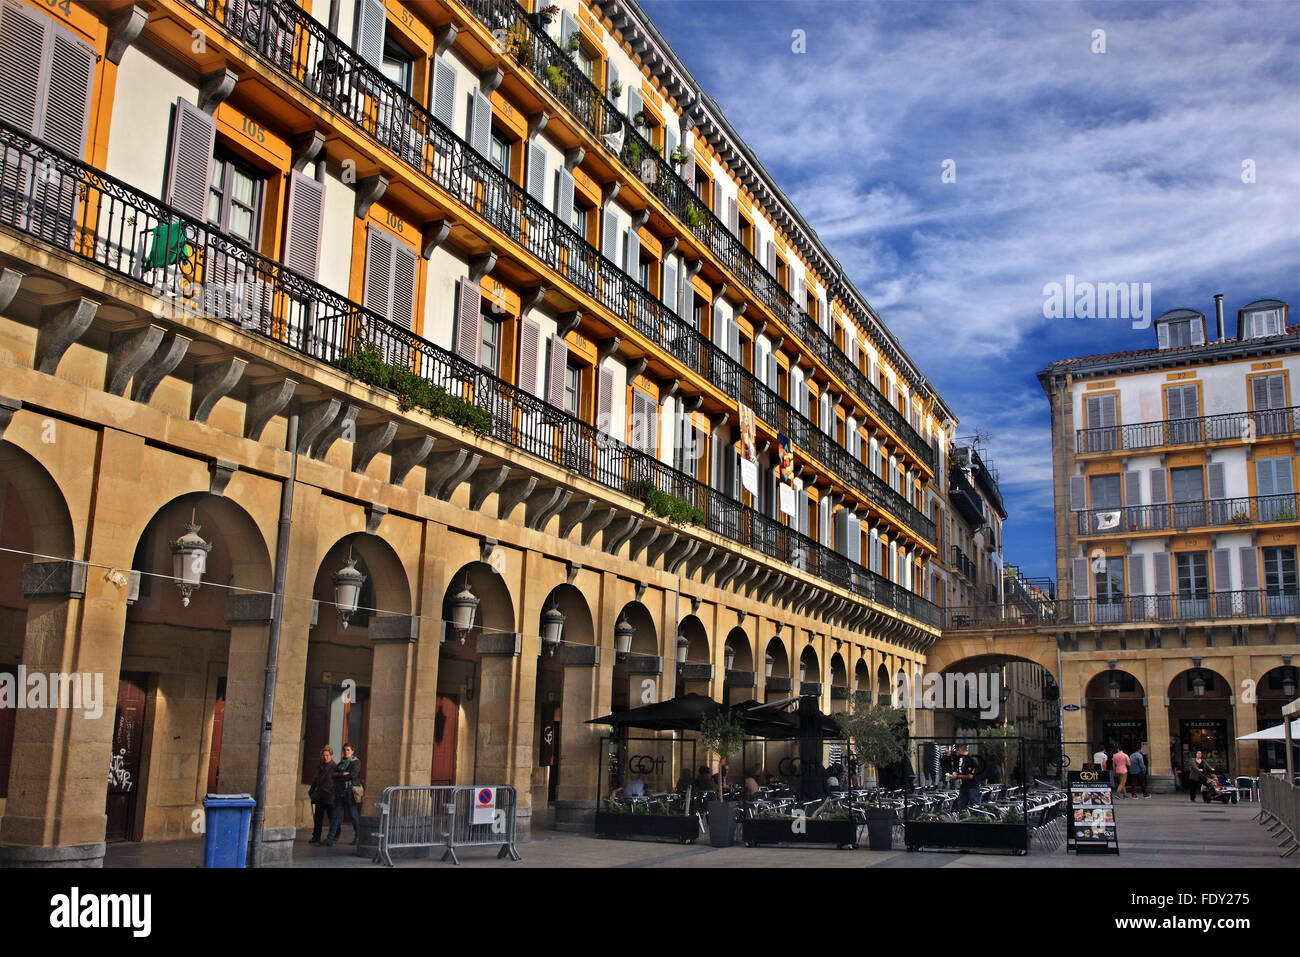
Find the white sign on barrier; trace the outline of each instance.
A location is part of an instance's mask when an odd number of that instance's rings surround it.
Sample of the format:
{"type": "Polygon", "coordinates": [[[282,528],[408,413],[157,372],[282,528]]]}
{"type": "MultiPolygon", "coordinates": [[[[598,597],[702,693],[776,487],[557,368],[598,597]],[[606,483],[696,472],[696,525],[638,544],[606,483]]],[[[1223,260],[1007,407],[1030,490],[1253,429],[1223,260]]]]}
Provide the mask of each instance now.
{"type": "Polygon", "coordinates": [[[476,789],[471,825],[491,824],[494,819],[496,804],[496,788],[485,787],[476,789]]]}

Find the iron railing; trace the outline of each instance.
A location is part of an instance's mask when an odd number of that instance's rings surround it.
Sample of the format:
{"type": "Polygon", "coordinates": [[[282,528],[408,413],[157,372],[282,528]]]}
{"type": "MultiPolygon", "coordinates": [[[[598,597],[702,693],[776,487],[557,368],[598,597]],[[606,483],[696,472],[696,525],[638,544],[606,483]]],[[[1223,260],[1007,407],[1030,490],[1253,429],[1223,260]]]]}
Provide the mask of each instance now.
{"type": "Polygon", "coordinates": [[[1076,431],[1076,449],[1079,454],[1104,453],[1169,446],[1197,445],[1223,441],[1253,441],[1260,438],[1279,437],[1300,434],[1300,407],[1283,408],[1218,414],[1198,417],[1144,422],[1110,427],[1081,429],[1076,431]]]}
{"type": "MultiPolygon", "coordinates": [[[[766,385],[669,308],[555,215],[304,11],[286,0],[265,0],[234,5],[228,0],[191,0],[200,9],[270,61],[300,87],[321,100],[432,183],[452,195],[499,232],[518,243],[642,335],[739,402],[749,405],[759,420],[791,437],[791,441],[926,541],[935,542],[934,523],[766,385]]],[[[580,77],[586,78],[556,46],[557,55],[580,77]]]]}
{"type": "Polygon", "coordinates": [[[1135,505],[1112,508],[1091,509],[1075,513],[1078,533],[1085,536],[1120,535],[1134,532],[1187,530],[1194,528],[1238,525],[1246,527],[1257,524],[1295,521],[1297,516],[1297,494],[1288,492],[1283,494],[1215,499],[1148,505],[1135,505]]]}
{"type": "Polygon", "coordinates": [[[1292,587],[1219,591],[1201,591],[1188,594],[1143,595],[1072,599],[1035,598],[1029,603],[1014,602],[988,603],[942,609],[944,628],[982,627],[1016,627],[1064,624],[1109,625],[1273,617],[1292,617],[1300,615],[1300,590],[1292,587]]]}
{"type": "Polygon", "coordinates": [[[225,237],[108,175],[48,147],[0,121],[0,225],[48,243],[151,289],[163,305],[159,319],[173,313],[227,322],[346,372],[358,347],[372,343],[391,365],[413,369],[427,381],[491,414],[490,436],[622,494],[643,498],[647,482],[704,510],[705,529],[933,627],[939,623],[937,606],[801,534],[635,449],[444,349],[225,237]]]}
{"type": "MultiPolygon", "coordinates": [[[[513,0],[459,0],[473,16],[500,37],[507,53],[555,96],[578,122],[610,146],[606,137],[623,130],[623,142],[617,152],[618,159],[716,256],[717,260],[845,382],[914,454],[933,472],[934,452],[915,428],[845,354],[779,282],[682,179],[673,166],[604,95],[536,21],[513,0]]],[[[865,329],[871,325],[849,296],[840,297],[865,329]]],[[[880,345],[897,367],[904,368],[902,356],[889,344],[880,345]]]]}

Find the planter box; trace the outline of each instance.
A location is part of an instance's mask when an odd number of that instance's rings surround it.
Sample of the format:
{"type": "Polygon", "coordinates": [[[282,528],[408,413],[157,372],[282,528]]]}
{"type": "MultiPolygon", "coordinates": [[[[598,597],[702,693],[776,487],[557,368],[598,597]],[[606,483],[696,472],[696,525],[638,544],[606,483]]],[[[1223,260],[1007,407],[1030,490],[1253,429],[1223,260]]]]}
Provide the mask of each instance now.
{"type": "Polygon", "coordinates": [[[838,847],[857,847],[857,825],[851,820],[827,820],[805,819],[803,823],[803,833],[796,833],[793,829],[794,819],[746,819],[742,821],[742,837],[747,846],[758,846],[764,844],[802,843],[813,844],[832,844],[838,847]]]}
{"type": "Polygon", "coordinates": [[[1006,850],[1020,855],[1027,854],[1029,843],[1028,827],[1023,824],[1007,824],[972,822],[906,821],[905,826],[905,842],[908,850],[913,851],[919,848],[945,848],[1006,850]]]}
{"type": "Polygon", "coordinates": [[[690,844],[700,836],[698,815],[654,815],[597,811],[595,815],[595,831],[598,836],[643,838],[676,841],[690,844]]]}

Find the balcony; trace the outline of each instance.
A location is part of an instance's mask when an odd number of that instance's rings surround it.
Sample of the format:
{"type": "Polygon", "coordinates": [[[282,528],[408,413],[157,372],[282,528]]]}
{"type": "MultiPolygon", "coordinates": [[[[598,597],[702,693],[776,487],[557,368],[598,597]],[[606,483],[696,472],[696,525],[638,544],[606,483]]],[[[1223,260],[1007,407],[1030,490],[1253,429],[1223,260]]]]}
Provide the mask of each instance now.
{"type": "MultiPolygon", "coordinates": [[[[209,226],[189,218],[104,173],[49,148],[0,122],[0,226],[34,243],[43,242],[152,292],[173,309],[242,330],[347,373],[359,348],[375,347],[388,365],[412,371],[453,398],[479,432],[624,495],[642,499],[648,483],[703,510],[707,530],[793,568],[792,580],[818,579],[933,627],[939,623],[938,607],[839,554],[610,436],[279,264],[231,242],[209,226]]],[[[742,560],[725,580],[741,575],[742,560]]]]}
{"type": "Polygon", "coordinates": [[[959,514],[972,526],[981,526],[985,522],[984,502],[972,484],[965,470],[959,467],[952,467],[949,471],[949,499],[959,514]]]}
{"type": "Polygon", "coordinates": [[[1253,525],[1297,521],[1297,497],[1295,493],[1220,499],[1080,511],[1075,514],[1079,536],[1092,537],[1152,532],[1180,532],[1209,527],[1241,526],[1247,528],[1253,525]]]}
{"type": "Polygon", "coordinates": [[[1155,421],[1103,428],[1081,429],[1076,431],[1076,453],[1082,455],[1104,454],[1172,446],[1205,445],[1212,443],[1252,441],[1266,437],[1284,437],[1300,434],[1300,406],[1251,412],[1239,412],[1180,419],[1155,421]]]}
{"type": "MultiPolygon", "coordinates": [[[[259,33],[246,23],[234,39],[252,47],[300,88],[315,97],[434,186],[449,194],[506,238],[519,245],[671,357],[710,382],[735,401],[746,403],[772,432],[785,431],[791,442],[926,542],[935,542],[934,523],[801,414],[594,248],[573,229],[517,185],[309,15],[287,0],[267,0],[266,11],[274,11],[281,26],[259,33]],[[405,130],[405,143],[395,150],[390,130],[405,130]],[[401,117],[396,127],[383,119],[401,117]]],[[[590,83],[548,36],[532,33],[549,62],[590,83]]],[[[221,0],[195,0],[206,16],[225,27],[221,0]]],[[[532,30],[527,17],[502,23],[506,27],[532,30]]],[[[517,9],[494,0],[485,6],[493,11],[517,9]]],[[[576,90],[576,80],[563,87],[576,90]]]]}
{"type": "MultiPolygon", "coordinates": [[[[562,50],[514,0],[461,0],[461,5],[494,34],[504,33],[510,40],[505,47],[514,60],[562,103],[572,118],[609,146],[605,138],[622,130],[623,140],[616,157],[635,177],[640,180],[730,273],[841,379],[930,471],[934,470],[933,449],[858,367],[852,364],[827,333],[817,325],[758,260],[681,178],[673,164],[652,146],[562,50]],[[558,71],[560,81],[554,80],[550,70],[558,71]]],[[[899,368],[904,365],[902,357],[889,343],[880,343],[880,347],[899,368]]],[[[866,316],[857,315],[860,324],[867,329],[866,316]]],[[[844,305],[852,307],[851,297],[843,296],[844,305]]]]}
{"type": "Polygon", "coordinates": [[[958,546],[952,545],[952,564],[958,574],[965,578],[973,585],[977,583],[977,566],[971,559],[962,552],[958,546]]]}
{"type": "Polygon", "coordinates": [[[1122,596],[1114,599],[1039,599],[1029,606],[986,604],[942,609],[944,629],[1087,625],[1097,626],[1187,622],[1290,617],[1300,616],[1300,590],[1293,587],[1209,592],[1193,596],[1157,595],[1122,596]]]}

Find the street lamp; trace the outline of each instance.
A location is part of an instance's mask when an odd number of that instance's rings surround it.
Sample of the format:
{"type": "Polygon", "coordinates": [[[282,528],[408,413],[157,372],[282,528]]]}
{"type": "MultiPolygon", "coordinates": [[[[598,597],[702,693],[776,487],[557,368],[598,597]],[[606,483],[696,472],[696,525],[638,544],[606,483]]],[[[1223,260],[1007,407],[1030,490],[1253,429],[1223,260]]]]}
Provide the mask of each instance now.
{"type": "Polygon", "coordinates": [[[689,640],[684,636],[679,634],[676,643],[676,661],[679,666],[686,664],[690,646],[689,640]]]}
{"type": "Polygon", "coordinates": [[[1200,698],[1204,697],[1206,689],[1206,682],[1202,674],[1197,673],[1191,683],[1193,692],[1196,698],[1200,698]]]}
{"type": "Polygon", "coordinates": [[[336,609],[341,627],[346,630],[353,614],[357,611],[361,592],[366,576],[355,568],[356,559],[349,553],[345,566],[335,573],[332,578],[336,609]]]}
{"type": "Polygon", "coordinates": [[[169,547],[172,552],[175,583],[181,593],[183,606],[188,607],[192,592],[200,587],[203,575],[206,569],[206,555],[212,549],[212,544],[204,540],[198,533],[202,527],[194,522],[194,512],[190,522],[185,525],[186,533],[176,540],[169,542],[169,547]]]}
{"type": "Polygon", "coordinates": [[[626,660],[630,653],[630,648],[635,632],[634,626],[627,620],[625,616],[621,616],[617,622],[614,630],[616,654],[617,660],[626,660]]]}
{"type": "Polygon", "coordinates": [[[461,644],[465,644],[466,636],[473,625],[476,613],[480,600],[471,589],[467,575],[461,590],[453,598],[451,602],[451,617],[450,624],[457,633],[461,644]]]}
{"type": "MultiPolygon", "coordinates": [[[[808,667],[806,661],[801,660],[799,668],[800,685],[806,682],[808,667]]],[[[802,690],[801,686],[800,690],[802,690]]]]}
{"type": "Polygon", "coordinates": [[[551,606],[542,613],[542,621],[541,636],[544,644],[548,649],[549,654],[553,656],[555,649],[562,640],[563,628],[566,617],[558,608],[553,599],[551,606]]]}
{"type": "Polygon", "coordinates": [[[725,669],[728,672],[732,671],[735,662],[736,654],[735,648],[730,645],[726,645],[724,652],[725,669]]]}
{"type": "Polygon", "coordinates": [[[775,660],[773,654],[769,653],[765,655],[765,679],[770,679],[773,673],[775,660]]]}
{"type": "Polygon", "coordinates": [[[1282,688],[1284,695],[1288,698],[1295,698],[1297,685],[1295,679],[1289,670],[1283,679],[1282,688]]]}
{"type": "Polygon", "coordinates": [[[1116,678],[1112,678],[1108,686],[1110,695],[1112,702],[1118,702],[1121,690],[1119,682],[1116,678]]]}

